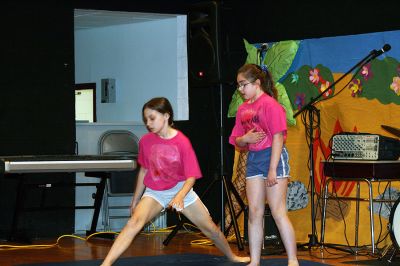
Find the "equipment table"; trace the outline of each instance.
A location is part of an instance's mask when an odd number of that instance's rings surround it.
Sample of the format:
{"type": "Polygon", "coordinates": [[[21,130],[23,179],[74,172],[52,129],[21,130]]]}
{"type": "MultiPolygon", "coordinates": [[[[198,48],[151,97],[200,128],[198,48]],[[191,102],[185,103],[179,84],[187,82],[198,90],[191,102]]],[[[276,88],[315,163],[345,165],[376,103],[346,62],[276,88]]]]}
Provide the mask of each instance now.
{"type": "Polygon", "coordinates": [[[325,222],[326,214],[326,208],[328,196],[328,188],[329,182],[342,181],[353,181],[357,182],[356,201],[356,223],[355,244],[358,248],[358,234],[359,212],[360,190],[360,182],[365,182],[368,184],[369,194],[369,202],[371,237],[372,253],[375,253],[374,221],[373,216],[373,199],[372,182],[387,181],[400,181],[400,160],[380,161],[358,160],[330,160],[328,161],[323,161],[324,174],[328,177],[325,184],[323,194],[323,200],[321,226],[321,243],[324,243],[325,222]]]}

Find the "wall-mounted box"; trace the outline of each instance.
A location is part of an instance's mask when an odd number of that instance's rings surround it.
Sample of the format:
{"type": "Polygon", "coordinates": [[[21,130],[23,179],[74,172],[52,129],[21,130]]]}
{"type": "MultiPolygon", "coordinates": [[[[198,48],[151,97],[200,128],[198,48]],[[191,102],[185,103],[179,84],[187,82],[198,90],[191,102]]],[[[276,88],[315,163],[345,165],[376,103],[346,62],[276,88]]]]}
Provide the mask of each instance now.
{"type": "Polygon", "coordinates": [[[115,103],[116,101],[116,94],[115,79],[107,78],[105,79],[101,79],[101,103],[115,103]]]}

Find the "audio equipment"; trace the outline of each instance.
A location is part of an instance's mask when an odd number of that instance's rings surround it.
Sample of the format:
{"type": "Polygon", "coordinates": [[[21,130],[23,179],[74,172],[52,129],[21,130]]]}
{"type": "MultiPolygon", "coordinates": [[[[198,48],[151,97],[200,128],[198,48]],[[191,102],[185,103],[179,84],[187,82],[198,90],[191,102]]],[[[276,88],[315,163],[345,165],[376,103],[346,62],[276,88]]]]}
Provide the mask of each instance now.
{"type": "Polygon", "coordinates": [[[189,8],[188,25],[189,29],[188,36],[189,47],[188,52],[189,85],[191,87],[203,88],[209,86],[219,84],[221,76],[219,42],[219,4],[215,1],[192,4],[189,8]]]}
{"type": "MultiPolygon", "coordinates": [[[[277,246],[282,244],[280,234],[273,218],[270,210],[268,204],[265,205],[264,220],[263,218],[264,226],[263,224],[264,232],[264,243],[262,244],[267,245],[272,244],[277,245],[277,246]]],[[[248,219],[249,211],[247,205],[244,211],[244,238],[245,242],[248,242],[248,219]]]]}
{"type": "Polygon", "coordinates": [[[364,133],[345,133],[335,134],[332,138],[332,144],[331,155],[333,159],[350,160],[397,160],[400,155],[400,140],[376,134],[364,133]]]}

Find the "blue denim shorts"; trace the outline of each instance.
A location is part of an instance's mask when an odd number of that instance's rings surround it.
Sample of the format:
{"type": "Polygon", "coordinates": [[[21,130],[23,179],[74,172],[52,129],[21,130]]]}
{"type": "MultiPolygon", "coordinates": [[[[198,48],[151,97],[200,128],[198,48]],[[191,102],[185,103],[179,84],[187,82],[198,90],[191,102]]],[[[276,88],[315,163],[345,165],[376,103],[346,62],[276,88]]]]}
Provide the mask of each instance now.
{"type": "MultiPolygon", "coordinates": [[[[183,187],[184,183],[185,182],[179,182],[177,185],[170,189],[162,191],[155,190],[149,189],[151,188],[146,187],[145,191],[142,197],[150,197],[157,201],[164,209],[167,207],[170,202],[181,189],[183,187]]],[[[193,187],[187,194],[184,199],[184,208],[185,208],[192,204],[199,198],[195,191],[194,193],[193,187]]]]}
{"type": "MultiPolygon", "coordinates": [[[[265,179],[267,178],[270,164],[271,154],[272,148],[270,147],[264,150],[256,151],[249,151],[247,161],[246,179],[249,179],[259,177],[265,179]]],[[[287,150],[284,145],[277,168],[277,178],[286,178],[290,177],[289,155],[287,150]]]]}

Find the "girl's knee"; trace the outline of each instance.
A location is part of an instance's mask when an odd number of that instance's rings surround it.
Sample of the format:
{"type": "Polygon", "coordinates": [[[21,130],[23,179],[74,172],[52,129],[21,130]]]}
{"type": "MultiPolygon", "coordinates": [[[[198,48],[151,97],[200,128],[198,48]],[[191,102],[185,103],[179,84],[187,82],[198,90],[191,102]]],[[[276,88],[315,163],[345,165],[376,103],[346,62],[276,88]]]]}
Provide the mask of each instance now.
{"type": "Polygon", "coordinates": [[[286,206],[283,206],[274,208],[270,206],[271,215],[275,218],[273,219],[278,219],[284,217],[288,216],[287,215],[287,211],[286,206]]]}
{"type": "Polygon", "coordinates": [[[262,219],[264,215],[264,208],[249,208],[249,220],[250,222],[256,220],[262,219]]]}
{"type": "Polygon", "coordinates": [[[127,226],[131,228],[140,227],[144,227],[144,226],[146,222],[144,218],[142,217],[138,217],[140,216],[133,215],[128,221],[126,225],[127,226]]]}
{"type": "Polygon", "coordinates": [[[280,212],[273,214],[271,213],[275,222],[278,226],[280,225],[284,225],[288,223],[289,222],[290,224],[289,216],[288,218],[287,212],[280,212]]]}

